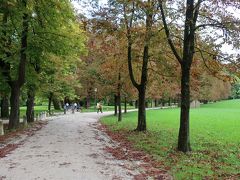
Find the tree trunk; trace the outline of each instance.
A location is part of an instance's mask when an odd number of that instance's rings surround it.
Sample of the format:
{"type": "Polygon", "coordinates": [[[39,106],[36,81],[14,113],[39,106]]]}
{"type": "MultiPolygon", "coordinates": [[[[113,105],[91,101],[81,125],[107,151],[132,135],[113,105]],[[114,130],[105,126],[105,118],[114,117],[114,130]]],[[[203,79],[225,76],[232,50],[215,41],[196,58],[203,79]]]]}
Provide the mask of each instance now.
{"type": "Polygon", "coordinates": [[[19,100],[20,96],[20,89],[19,85],[15,82],[11,88],[10,107],[11,105],[10,113],[8,129],[15,129],[19,127],[19,104],[20,98],[19,100]]]}
{"type": "Polygon", "coordinates": [[[162,105],[164,108],[165,104],[165,100],[164,99],[160,100],[162,101],[162,105]]]}
{"type": "Polygon", "coordinates": [[[148,108],[148,104],[149,104],[146,100],[145,102],[145,107],[148,108]]]}
{"type": "Polygon", "coordinates": [[[198,1],[195,6],[194,0],[187,0],[186,3],[185,21],[184,28],[183,45],[183,49],[182,58],[177,51],[175,46],[170,36],[170,32],[167,24],[166,19],[163,8],[163,1],[159,1],[160,9],[166,36],[167,36],[168,42],[171,48],[173,53],[178,61],[181,65],[181,106],[180,125],[178,141],[178,150],[183,152],[187,152],[191,150],[190,146],[189,125],[189,119],[190,97],[190,68],[192,63],[193,57],[195,50],[195,41],[196,25],[199,13],[200,6],[203,1],[198,1]]]}
{"type": "Polygon", "coordinates": [[[184,67],[183,65],[182,69],[181,84],[181,109],[180,122],[180,126],[178,140],[178,150],[184,152],[192,151],[191,150],[190,144],[189,127],[189,118],[190,100],[190,67],[184,67]]]}
{"type": "Polygon", "coordinates": [[[169,96],[168,102],[168,106],[171,106],[171,98],[169,96]]]}
{"type": "Polygon", "coordinates": [[[33,122],[34,122],[34,106],[35,94],[35,90],[31,88],[29,88],[28,91],[27,105],[27,109],[26,113],[27,121],[28,123],[33,122]]]}
{"type": "Polygon", "coordinates": [[[121,95],[119,92],[118,97],[118,121],[121,121],[122,120],[122,116],[121,103],[121,95]]]}
{"type": "MultiPolygon", "coordinates": [[[[90,96],[88,94],[85,100],[85,107],[87,110],[90,106],[90,96]]],[[[96,105],[95,103],[94,108],[96,105]]]]}
{"type": "Polygon", "coordinates": [[[154,100],[155,106],[156,108],[158,106],[157,101],[157,99],[154,100]]]}
{"type": "Polygon", "coordinates": [[[131,106],[135,106],[134,105],[133,101],[129,101],[129,105],[131,106]]]}
{"type": "Polygon", "coordinates": [[[60,101],[55,97],[54,96],[52,100],[55,111],[56,110],[61,110],[61,108],[60,101]]]}
{"type": "Polygon", "coordinates": [[[119,110],[118,117],[118,118],[119,123],[122,119],[122,115],[121,104],[121,74],[119,71],[118,76],[118,112],[119,110]]]}
{"type": "Polygon", "coordinates": [[[124,101],[124,113],[127,113],[127,98],[125,96],[124,101]]]}
{"type": "Polygon", "coordinates": [[[6,117],[6,119],[9,118],[9,100],[8,95],[4,95],[2,98],[1,103],[1,118],[5,119],[6,117]]]}
{"type": "Polygon", "coordinates": [[[134,77],[132,65],[132,36],[131,31],[133,18],[134,10],[132,12],[132,18],[130,18],[130,23],[128,23],[128,18],[127,18],[125,6],[124,7],[124,13],[125,21],[127,29],[128,49],[128,65],[129,73],[131,81],[134,86],[134,87],[138,89],[138,108],[138,124],[136,130],[139,131],[145,131],[146,129],[146,120],[145,99],[145,94],[147,82],[148,68],[149,54],[149,50],[150,40],[152,36],[153,15],[153,9],[150,9],[153,7],[153,3],[149,1],[148,2],[148,7],[145,12],[146,14],[146,22],[145,26],[146,30],[144,40],[143,57],[142,61],[141,80],[140,84],[137,83],[134,77]]]}
{"type": "MultiPolygon", "coordinates": [[[[25,11],[23,14],[22,21],[22,25],[21,40],[20,59],[19,65],[18,68],[18,79],[15,81],[11,81],[9,80],[8,82],[11,88],[11,99],[10,97],[11,108],[8,128],[10,129],[14,129],[18,127],[19,125],[19,103],[20,93],[20,89],[23,85],[25,82],[25,72],[27,56],[26,50],[27,48],[28,26],[28,15],[25,11]]],[[[27,2],[26,0],[22,0],[22,3],[25,8],[27,7],[27,2]]]]}
{"type": "Polygon", "coordinates": [[[138,100],[136,100],[135,103],[135,108],[138,108],[138,100]]]}
{"type": "Polygon", "coordinates": [[[141,87],[139,91],[139,99],[138,103],[139,101],[138,108],[138,122],[137,129],[135,130],[140,131],[145,131],[146,129],[146,116],[145,101],[145,87],[141,87]]]}
{"type": "Polygon", "coordinates": [[[49,114],[52,114],[51,109],[51,105],[53,96],[53,92],[52,94],[51,92],[48,98],[49,102],[48,103],[48,110],[49,114]]]}
{"type": "Polygon", "coordinates": [[[118,100],[117,95],[114,95],[114,116],[117,116],[117,106],[118,100]]]}

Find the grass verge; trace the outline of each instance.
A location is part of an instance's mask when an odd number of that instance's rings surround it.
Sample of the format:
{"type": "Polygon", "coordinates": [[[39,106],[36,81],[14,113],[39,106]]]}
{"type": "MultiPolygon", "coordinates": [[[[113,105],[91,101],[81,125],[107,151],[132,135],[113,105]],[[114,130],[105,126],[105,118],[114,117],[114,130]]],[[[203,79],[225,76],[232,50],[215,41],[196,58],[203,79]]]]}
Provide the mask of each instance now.
{"type": "Polygon", "coordinates": [[[134,148],[141,150],[149,154],[157,161],[162,162],[165,169],[169,169],[169,173],[176,179],[240,179],[240,100],[229,100],[211,104],[204,105],[200,108],[191,110],[190,117],[191,118],[190,125],[192,152],[186,154],[176,151],[178,131],[179,127],[179,119],[180,109],[171,109],[151,110],[147,111],[147,132],[142,133],[132,131],[137,127],[137,112],[133,112],[123,115],[123,119],[121,123],[117,122],[116,117],[111,116],[102,118],[101,122],[105,125],[107,125],[108,129],[115,133],[119,132],[124,133],[129,141],[134,144],[134,148]]]}

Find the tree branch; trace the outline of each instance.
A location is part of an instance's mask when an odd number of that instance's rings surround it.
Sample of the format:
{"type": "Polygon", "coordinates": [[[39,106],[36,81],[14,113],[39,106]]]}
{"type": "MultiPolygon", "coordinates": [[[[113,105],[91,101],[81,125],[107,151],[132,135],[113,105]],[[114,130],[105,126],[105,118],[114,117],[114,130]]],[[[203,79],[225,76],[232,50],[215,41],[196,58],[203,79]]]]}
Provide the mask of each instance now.
{"type": "Polygon", "coordinates": [[[169,30],[168,26],[166,22],[166,19],[162,4],[162,0],[157,0],[159,1],[159,5],[161,13],[162,19],[164,26],[165,31],[168,41],[169,44],[175,56],[181,65],[182,62],[182,59],[178,53],[175,46],[174,45],[172,39],[171,39],[169,30]]]}
{"type": "Polygon", "coordinates": [[[132,82],[132,83],[138,90],[140,87],[140,86],[136,81],[134,77],[132,63],[132,40],[131,31],[133,20],[135,8],[135,4],[133,0],[132,6],[133,5],[131,13],[130,22],[128,21],[126,9],[126,4],[123,4],[124,15],[124,19],[127,32],[128,45],[127,49],[128,53],[128,66],[130,78],[132,82]]]}

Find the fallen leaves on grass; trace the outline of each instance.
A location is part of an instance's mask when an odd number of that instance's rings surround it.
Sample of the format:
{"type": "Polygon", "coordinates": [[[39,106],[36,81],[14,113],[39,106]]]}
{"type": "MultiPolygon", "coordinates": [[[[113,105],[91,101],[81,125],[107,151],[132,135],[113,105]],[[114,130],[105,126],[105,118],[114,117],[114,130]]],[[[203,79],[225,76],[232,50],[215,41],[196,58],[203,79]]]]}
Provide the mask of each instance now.
{"type": "Polygon", "coordinates": [[[116,159],[121,160],[140,161],[139,168],[144,170],[143,171],[142,173],[134,176],[134,179],[139,180],[144,180],[148,178],[148,177],[152,177],[155,179],[160,179],[158,180],[167,179],[172,179],[172,177],[171,176],[167,174],[167,171],[159,168],[162,164],[161,162],[157,162],[153,160],[154,159],[145,153],[145,152],[134,149],[133,145],[127,138],[126,133],[130,133],[128,132],[123,132],[125,131],[117,132],[118,133],[109,131],[105,125],[99,125],[98,129],[105,132],[115,141],[119,143],[119,145],[114,147],[109,147],[108,145],[105,149],[105,151],[112,154],[116,159]]]}

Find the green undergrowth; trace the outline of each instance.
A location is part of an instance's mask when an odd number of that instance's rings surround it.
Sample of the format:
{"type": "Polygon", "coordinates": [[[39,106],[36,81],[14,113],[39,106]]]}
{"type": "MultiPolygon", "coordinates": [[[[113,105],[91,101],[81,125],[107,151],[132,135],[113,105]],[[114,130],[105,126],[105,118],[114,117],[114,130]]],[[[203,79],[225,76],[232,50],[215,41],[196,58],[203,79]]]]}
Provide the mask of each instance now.
{"type": "Polygon", "coordinates": [[[134,146],[138,149],[143,150],[152,156],[157,160],[163,162],[166,169],[170,169],[169,173],[176,179],[226,179],[231,178],[236,179],[240,178],[240,100],[230,100],[228,101],[223,101],[212,104],[201,105],[201,108],[191,109],[190,116],[190,135],[192,151],[186,154],[176,151],[180,111],[179,109],[169,109],[151,110],[147,111],[147,132],[140,133],[133,131],[137,125],[137,112],[133,112],[125,114],[124,113],[122,122],[118,123],[116,117],[112,116],[102,118],[102,123],[107,125],[111,131],[124,131],[129,140],[134,143],[134,146]]]}

